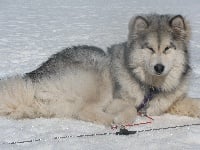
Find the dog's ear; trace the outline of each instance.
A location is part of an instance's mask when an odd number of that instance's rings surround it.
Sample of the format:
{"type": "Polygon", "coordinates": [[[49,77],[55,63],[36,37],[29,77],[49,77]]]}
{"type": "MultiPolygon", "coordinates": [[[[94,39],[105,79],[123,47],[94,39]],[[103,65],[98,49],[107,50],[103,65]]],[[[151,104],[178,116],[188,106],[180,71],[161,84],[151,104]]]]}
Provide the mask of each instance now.
{"type": "Polygon", "coordinates": [[[173,17],[172,17],[169,22],[170,27],[175,30],[186,30],[185,22],[183,17],[181,15],[177,15],[173,17]]]}
{"type": "Polygon", "coordinates": [[[189,22],[180,15],[177,15],[173,17],[169,20],[169,26],[171,27],[174,38],[174,39],[179,40],[183,40],[189,42],[191,35],[190,25],[189,22]]]}
{"type": "Polygon", "coordinates": [[[128,46],[130,46],[134,38],[138,36],[138,35],[142,33],[143,30],[144,32],[146,28],[147,29],[149,25],[148,21],[143,17],[141,16],[135,16],[137,17],[132,17],[129,23],[129,27],[128,42],[128,46]]]}
{"type": "Polygon", "coordinates": [[[134,31],[135,32],[145,30],[147,27],[148,29],[148,22],[144,17],[140,16],[138,16],[131,18],[131,19],[129,23],[129,32],[133,32],[134,31]]]}

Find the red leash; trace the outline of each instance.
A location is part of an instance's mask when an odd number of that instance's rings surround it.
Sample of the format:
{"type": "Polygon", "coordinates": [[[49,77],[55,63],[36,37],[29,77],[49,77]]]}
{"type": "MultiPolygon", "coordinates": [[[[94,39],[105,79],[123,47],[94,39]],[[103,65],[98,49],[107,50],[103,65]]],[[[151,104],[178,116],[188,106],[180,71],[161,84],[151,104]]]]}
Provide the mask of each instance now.
{"type": "Polygon", "coordinates": [[[133,123],[122,125],[123,126],[113,125],[112,124],[111,129],[118,129],[120,126],[120,128],[123,127],[123,128],[135,126],[143,125],[147,124],[151,124],[152,123],[154,119],[151,117],[150,116],[139,113],[138,114],[139,116],[143,116],[149,119],[149,121],[137,123],[133,123]]]}

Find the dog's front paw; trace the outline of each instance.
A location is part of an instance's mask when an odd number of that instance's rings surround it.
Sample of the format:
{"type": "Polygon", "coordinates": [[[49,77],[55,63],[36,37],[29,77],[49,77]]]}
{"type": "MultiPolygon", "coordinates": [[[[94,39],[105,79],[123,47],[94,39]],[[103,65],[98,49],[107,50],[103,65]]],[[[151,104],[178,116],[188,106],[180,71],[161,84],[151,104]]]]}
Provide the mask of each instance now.
{"type": "Polygon", "coordinates": [[[127,109],[123,111],[118,113],[116,117],[114,117],[113,123],[116,124],[123,124],[132,123],[135,119],[137,115],[137,112],[135,108],[127,108],[127,109]]]}
{"type": "Polygon", "coordinates": [[[148,107],[146,111],[147,115],[155,116],[158,116],[162,114],[162,110],[161,112],[159,108],[149,107],[149,109],[148,107]]]}
{"type": "Polygon", "coordinates": [[[186,98],[183,100],[178,101],[169,108],[167,112],[174,115],[181,115],[185,116],[194,117],[200,118],[200,99],[197,100],[197,99],[186,98]]]}
{"type": "Polygon", "coordinates": [[[154,115],[155,114],[154,109],[149,108],[146,110],[146,114],[150,115],[154,115]]]}

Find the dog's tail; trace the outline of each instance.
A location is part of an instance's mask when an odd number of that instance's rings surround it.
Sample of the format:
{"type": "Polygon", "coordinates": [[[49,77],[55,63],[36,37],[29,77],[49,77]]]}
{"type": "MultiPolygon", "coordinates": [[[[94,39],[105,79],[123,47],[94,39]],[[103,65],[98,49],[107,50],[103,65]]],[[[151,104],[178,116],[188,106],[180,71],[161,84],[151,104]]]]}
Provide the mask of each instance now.
{"type": "Polygon", "coordinates": [[[5,79],[0,80],[0,115],[3,116],[9,116],[9,117],[17,119],[22,118],[35,118],[39,116],[41,116],[41,112],[39,111],[41,106],[37,101],[34,96],[35,94],[35,89],[34,85],[30,80],[26,80],[19,76],[15,76],[17,77],[12,77],[5,79]]]}

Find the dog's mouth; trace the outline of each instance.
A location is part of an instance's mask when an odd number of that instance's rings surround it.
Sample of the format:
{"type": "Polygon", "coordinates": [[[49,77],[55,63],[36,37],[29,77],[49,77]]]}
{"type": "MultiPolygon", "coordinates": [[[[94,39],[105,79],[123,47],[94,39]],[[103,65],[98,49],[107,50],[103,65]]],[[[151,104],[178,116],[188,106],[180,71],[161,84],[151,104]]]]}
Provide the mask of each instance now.
{"type": "Polygon", "coordinates": [[[165,71],[161,72],[156,72],[156,71],[152,69],[153,70],[147,70],[148,74],[152,75],[150,76],[161,77],[165,76],[169,73],[165,71]]]}
{"type": "Polygon", "coordinates": [[[160,73],[152,72],[154,73],[150,72],[148,73],[152,76],[159,77],[165,76],[165,74],[164,73],[160,73]]]}
{"type": "Polygon", "coordinates": [[[150,74],[156,77],[164,77],[168,75],[170,73],[166,71],[165,71],[161,73],[155,72],[154,70],[153,74],[150,74]]]}
{"type": "Polygon", "coordinates": [[[162,76],[162,73],[155,73],[156,76],[162,76]]]}

